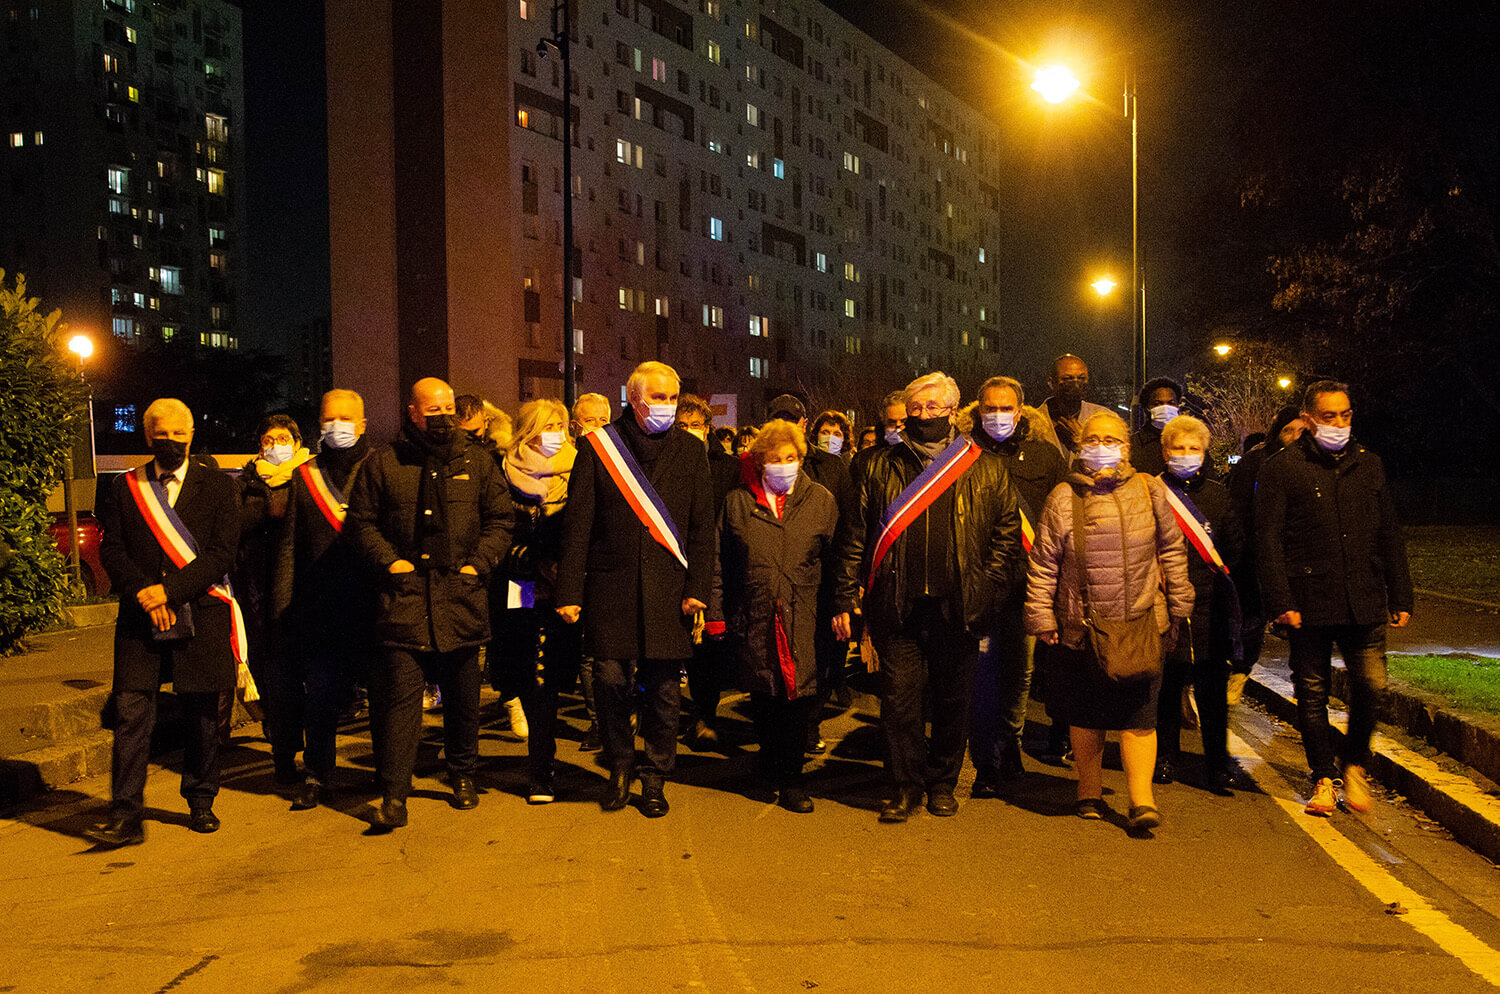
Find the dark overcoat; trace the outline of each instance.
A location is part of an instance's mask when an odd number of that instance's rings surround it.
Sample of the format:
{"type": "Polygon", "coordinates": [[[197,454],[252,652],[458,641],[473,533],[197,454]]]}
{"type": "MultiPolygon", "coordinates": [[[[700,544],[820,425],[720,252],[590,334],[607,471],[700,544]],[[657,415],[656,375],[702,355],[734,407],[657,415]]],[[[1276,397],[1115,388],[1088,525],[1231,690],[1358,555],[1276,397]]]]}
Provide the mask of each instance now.
{"type": "Polygon", "coordinates": [[[1257,479],[1254,501],[1256,551],[1265,617],[1273,619],[1288,611],[1300,612],[1303,626],[1372,625],[1386,623],[1389,613],[1412,611],[1413,593],[1403,538],[1380,458],[1352,439],[1338,458],[1323,451],[1309,433],[1266,460],[1257,479]]]}
{"type": "Polygon", "coordinates": [[[121,601],[114,639],[114,690],[153,691],[169,679],[177,692],[218,692],[234,689],[237,668],[231,644],[231,618],[228,606],[208,593],[210,587],[224,580],[235,561],[239,532],[239,502],[237,484],[223,472],[190,459],[174,510],[198,545],[197,557],[180,570],[165,554],[129,492],[124,473],[114,478],[110,499],[101,509],[102,538],[99,557],[121,601]],[[136,600],[140,589],[163,583],[170,605],[190,604],[194,636],[166,643],[154,641],[152,621],[136,600]],[[170,648],[171,672],[164,672],[161,664],[170,648]]]}
{"type": "MultiPolygon", "coordinates": [[[[558,606],[581,606],[586,652],[603,659],[684,659],[692,657],[691,621],[683,616],[680,603],[689,596],[707,604],[711,593],[714,550],[713,497],[705,445],[682,428],[670,428],[649,479],[673,519],[685,547],[688,569],[650,536],[585,438],[581,442],[569,483],[556,596],[558,606]]],[[[628,406],[615,425],[622,435],[635,428],[623,423],[635,416],[628,406]]]]}
{"type": "Polygon", "coordinates": [[[839,517],[835,499],[828,490],[808,477],[805,463],[779,517],[765,503],[766,497],[743,486],[728,493],[719,526],[719,578],[717,587],[726,628],[726,637],[737,662],[742,688],[784,698],[812,696],[816,689],[816,634],[823,621],[818,607],[820,583],[832,556],[839,517]],[[793,659],[795,695],[789,695],[777,648],[775,620],[779,610],[793,659]]]}

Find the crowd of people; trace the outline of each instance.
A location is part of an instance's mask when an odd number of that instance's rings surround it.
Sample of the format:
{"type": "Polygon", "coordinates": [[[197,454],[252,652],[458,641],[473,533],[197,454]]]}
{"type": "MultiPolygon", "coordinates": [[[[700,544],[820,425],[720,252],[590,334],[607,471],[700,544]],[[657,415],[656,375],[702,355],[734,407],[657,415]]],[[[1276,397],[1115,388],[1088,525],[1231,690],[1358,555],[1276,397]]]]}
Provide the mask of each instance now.
{"type": "Polygon", "coordinates": [[[171,680],[189,723],[181,784],[194,832],[215,832],[221,749],[236,688],[258,692],[276,780],[296,811],[317,807],[335,784],[338,726],[356,686],[367,688],[380,831],[405,827],[427,700],[441,700],[442,750],[453,808],[477,807],[483,667],[513,735],[527,741],[527,802],[555,800],[560,699],[580,685],[591,720],[582,745],[608,770],[601,809],[637,808],[662,817],[679,747],[719,749],[724,692],[746,691],[759,777],[788,812],[812,812],[806,757],[826,750],[819,723],[831,700],[847,701],[850,663],[875,674],[887,785],[879,821],[953,815],[966,752],[975,770],[970,799],[995,798],[1026,774],[1022,737],[1032,696],[1042,699],[1051,729],[1041,760],[1076,766],[1078,817],[1104,819],[1103,756],[1108,732],[1118,731],[1131,831],[1148,832],[1162,822],[1152,788],[1184,776],[1223,796],[1244,785],[1228,749],[1228,716],[1270,628],[1288,640],[1311,779],[1308,814],[1371,806],[1364,766],[1385,680],[1384,627],[1406,625],[1413,604],[1404,548],[1379,457],[1352,439],[1349,387],[1319,380],[1224,475],[1207,429],[1171,379],[1152,379],[1139,394],[1140,427],[1088,399],[1088,365],[1071,354],[1054,362],[1047,399],[1030,407],[1018,379],[992,376],[966,406],[952,377],[933,371],[888,395],[868,428],[835,409],[813,415],[791,394],[772,399],[762,426],[715,426],[713,412],[662,362],[644,362],[631,374],[620,413],[601,395],[527,401],[514,417],[433,377],[413,383],[399,436],[383,447],[370,444],[362,397],[340,388],[323,396],[315,455],[292,418],[274,414],[260,425],[260,453],[234,478],[192,455],[193,415],[179,400],[158,399],[143,416],[152,461],[118,478],[102,508],[102,560],[121,599],[108,725],[115,731],[111,816],[88,833],[104,847],[138,843],[157,688],[171,680]],[[1327,719],[1329,665],[1336,644],[1352,676],[1351,722],[1337,754],[1327,719]],[[1181,728],[1188,717],[1202,726],[1202,776],[1182,760],[1181,728]]]}

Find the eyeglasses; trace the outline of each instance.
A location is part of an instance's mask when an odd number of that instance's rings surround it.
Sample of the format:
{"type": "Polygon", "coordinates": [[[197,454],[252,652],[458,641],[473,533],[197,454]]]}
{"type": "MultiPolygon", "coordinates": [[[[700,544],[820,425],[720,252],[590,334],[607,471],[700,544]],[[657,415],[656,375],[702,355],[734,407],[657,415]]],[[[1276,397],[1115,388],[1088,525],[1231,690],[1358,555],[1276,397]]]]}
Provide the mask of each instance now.
{"type": "Polygon", "coordinates": [[[1082,439],[1082,444],[1089,445],[1120,446],[1124,444],[1124,440],[1118,438],[1103,436],[1091,435],[1082,439]]]}
{"type": "Polygon", "coordinates": [[[909,416],[920,417],[932,417],[944,415],[950,413],[952,409],[950,406],[937,402],[929,402],[924,404],[912,404],[908,405],[909,416]]]}
{"type": "Polygon", "coordinates": [[[263,444],[272,445],[285,445],[294,444],[294,438],[290,433],[272,434],[263,435],[263,444]]]}

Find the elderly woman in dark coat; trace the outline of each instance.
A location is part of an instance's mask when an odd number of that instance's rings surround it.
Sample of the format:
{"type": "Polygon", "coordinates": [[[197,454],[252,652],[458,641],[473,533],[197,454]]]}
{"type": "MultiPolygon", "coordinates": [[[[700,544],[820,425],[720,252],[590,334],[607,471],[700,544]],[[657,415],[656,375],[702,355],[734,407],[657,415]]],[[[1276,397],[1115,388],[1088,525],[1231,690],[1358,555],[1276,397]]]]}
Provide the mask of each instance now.
{"type": "Polygon", "coordinates": [[[743,484],[728,494],[720,520],[719,592],[728,642],[740,670],[742,686],[750,692],[754,725],[760,748],[760,773],[780,792],[779,805],[793,812],[808,813],[814,807],[804,785],[803,762],[808,723],[816,698],[816,628],[818,589],[826,561],[831,555],[839,508],[832,494],[801,471],[808,449],[802,430],[788,421],[775,420],[763,427],[742,458],[743,484]]]}

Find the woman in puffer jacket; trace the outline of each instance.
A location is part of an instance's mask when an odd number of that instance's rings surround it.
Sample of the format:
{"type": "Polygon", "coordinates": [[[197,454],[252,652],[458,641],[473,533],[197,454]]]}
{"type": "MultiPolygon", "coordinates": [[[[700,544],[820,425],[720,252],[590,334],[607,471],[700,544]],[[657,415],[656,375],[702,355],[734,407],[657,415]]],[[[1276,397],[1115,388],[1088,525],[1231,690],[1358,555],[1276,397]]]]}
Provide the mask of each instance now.
{"type": "Polygon", "coordinates": [[[1161,824],[1152,790],[1158,699],[1162,678],[1158,659],[1154,676],[1118,683],[1104,674],[1093,653],[1085,625],[1084,593],[1095,618],[1125,620],[1153,612],[1165,645],[1171,645],[1182,619],[1191,615],[1194,595],[1188,576],[1185,543],[1158,478],[1135,472],[1129,461],[1128,429],[1113,412],[1098,412],[1083,422],[1081,450],[1067,481],[1050,492],[1042,513],[1030,558],[1025,609],[1025,630],[1050,646],[1048,659],[1056,674],[1056,699],[1048,699],[1049,717],[1070,727],[1078,780],[1076,814],[1087,819],[1101,819],[1108,810],[1102,799],[1102,758],[1107,730],[1119,730],[1130,805],[1128,828],[1135,832],[1161,824]],[[1082,498],[1086,543],[1087,589],[1076,557],[1074,495],[1082,498]]]}

